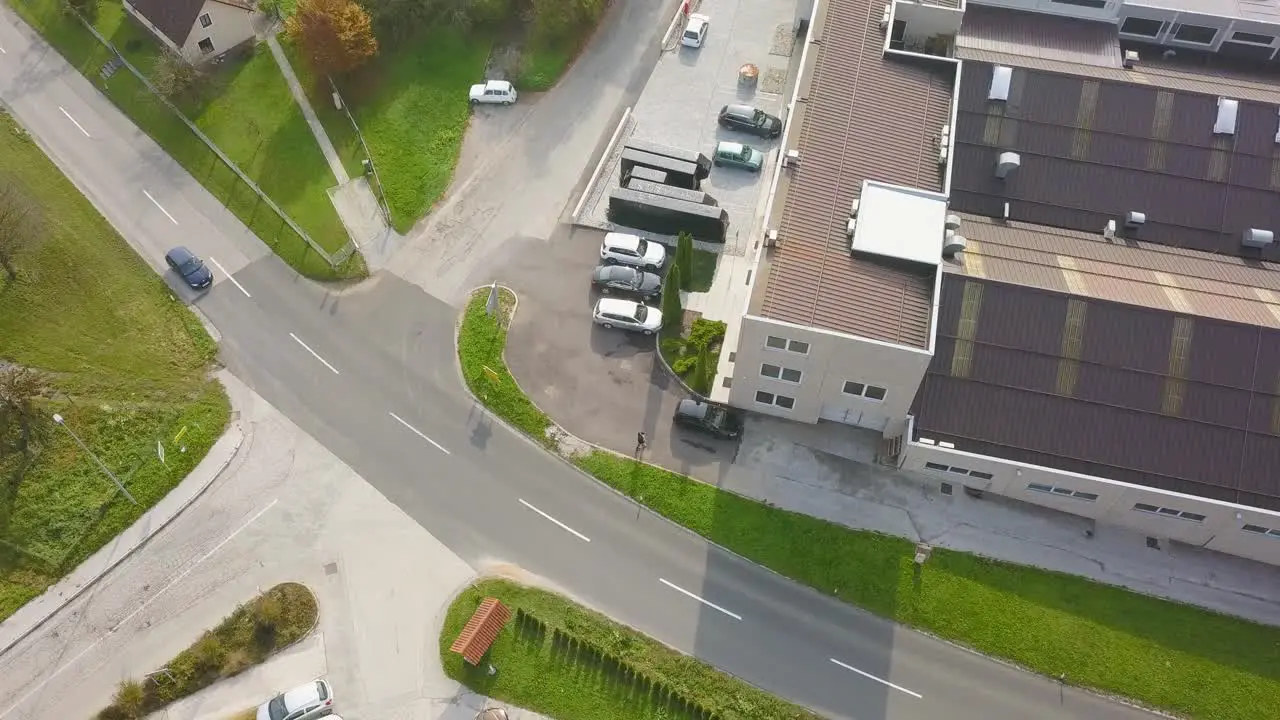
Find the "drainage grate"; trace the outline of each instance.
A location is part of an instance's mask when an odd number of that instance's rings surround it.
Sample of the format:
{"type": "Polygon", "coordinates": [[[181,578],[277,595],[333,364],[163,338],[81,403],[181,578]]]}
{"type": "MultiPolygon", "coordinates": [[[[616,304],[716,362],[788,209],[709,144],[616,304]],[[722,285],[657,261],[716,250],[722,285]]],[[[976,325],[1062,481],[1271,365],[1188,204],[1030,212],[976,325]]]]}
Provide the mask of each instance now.
{"type": "Polygon", "coordinates": [[[1148,536],[1146,539],[1146,545],[1148,548],[1160,550],[1160,547],[1158,539],[1154,537],[1148,536]]]}
{"type": "Polygon", "coordinates": [[[953,495],[953,487],[951,483],[947,483],[943,482],[945,483],[941,483],[941,490],[942,494],[947,495],[953,495]]]}

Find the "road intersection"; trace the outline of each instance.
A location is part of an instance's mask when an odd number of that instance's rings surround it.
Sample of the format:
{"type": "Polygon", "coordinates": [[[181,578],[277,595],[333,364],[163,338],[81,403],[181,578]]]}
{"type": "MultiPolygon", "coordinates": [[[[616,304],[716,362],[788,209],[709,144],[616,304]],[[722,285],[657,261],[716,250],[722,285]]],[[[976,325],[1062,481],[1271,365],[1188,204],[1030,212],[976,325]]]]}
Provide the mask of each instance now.
{"type": "MultiPolygon", "coordinates": [[[[163,252],[179,240],[223,267],[212,290],[196,295],[172,283],[219,331],[222,360],[228,369],[474,569],[504,562],[525,568],[584,602],[681,650],[831,718],[1141,718],[1147,713],[1006,666],[877,618],[773,574],[645,511],[492,420],[467,395],[457,373],[453,337],[458,310],[391,273],[342,291],[317,286],[294,273],[29,29],[0,6],[0,99],[149,264],[163,272],[163,252]]],[[[6,689],[14,705],[0,705],[0,720],[48,717],[52,681],[78,676],[77,665],[101,650],[89,633],[64,636],[37,635],[10,651],[24,654],[25,677],[6,689]]],[[[280,503],[269,534],[287,565],[291,533],[314,534],[326,515],[309,516],[306,508],[280,503]]],[[[168,576],[213,587],[243,590],[230,569],[220,578],[170,567],[168,576]]],[[[205,544],[254,517],[249,508],[240,507],[205,544]]],[[[160,631],[145,641],[164,643],[160,631]]],[[[275,499],[262,495],[259,510],[275,499]]],[[[414,553],[410,545],[390,552],[414,553]]]]}

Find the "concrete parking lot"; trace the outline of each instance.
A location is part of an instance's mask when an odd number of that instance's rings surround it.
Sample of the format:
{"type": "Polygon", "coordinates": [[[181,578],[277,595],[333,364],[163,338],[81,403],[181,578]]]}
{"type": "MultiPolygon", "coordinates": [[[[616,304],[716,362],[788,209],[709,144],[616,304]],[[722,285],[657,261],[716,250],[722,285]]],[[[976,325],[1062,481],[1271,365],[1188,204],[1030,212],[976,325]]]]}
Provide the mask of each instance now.
{"type": "Polygon", "coordinates": [[[674,34],[638,100],[623,135],[608,160],[579,217],[579,223],[596,228],[612,228],[606,217],[609,191],[619,186],[619,157],[627,139],[641,139],[700,152],[710,157],[717,143],[724,140],[747,143],[766,153],[770,159],[759,174],[731,168],[715,168],[701,186],[728,211],[730,226],[723,253],[742,256],[747,251],[752,218],[758,214],[761,196],[767,189],[770,170],[777,157],[777,140],[767,140],[720,128],[717,119],[720,108],[729,103],[749,104],[780,117],[791,76],[792,55],[797,46],[793,30],[794,5],[761,0],[704,0],[695,12],[711,17],[709,34],[700,49],[678,45],[678,32],[674,34]],[[748,62],[759,67],[759,79],[753,86],[739,83],[739,69],[748,62]]]}

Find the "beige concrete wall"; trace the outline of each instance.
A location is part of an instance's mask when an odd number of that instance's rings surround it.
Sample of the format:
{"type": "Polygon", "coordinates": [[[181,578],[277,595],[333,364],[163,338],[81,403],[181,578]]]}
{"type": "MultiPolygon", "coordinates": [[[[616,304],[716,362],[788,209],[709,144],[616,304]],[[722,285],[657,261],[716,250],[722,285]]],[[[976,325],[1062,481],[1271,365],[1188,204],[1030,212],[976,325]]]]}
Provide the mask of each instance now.
{"type": "Polygon", "coordinates": [[[842,413],[846,422],[889,432],[901,427],[930,360],[927,352],[748,315],[743,318],[738,340],[729,403],[735,406],[800,422],[815,423],[825,414],[842,413]],[[884,388],[887,393],[882,401],[847,395],[842,391],[846,380],[884,388]],[[765,363],[802,372],[800,383],[761,376],[761,366],[765,363]],[[795,406],[790,410],[758,403],[755,396],[758,390],[794,398],[795,406]],[[770,336],[808,343],[806,354],[768,347],[767,341],[770,336]]]}
{"type": "Polygon", "coordinates": [[[901,468],[922,473],[954,484],[958,493],[966,486],[1139,531],[1151,536],[1171,539],[1280,566],[1280,536],[1244,531],[1244,525],[1280,530],[1280,513],[1267,511],[1042,467],[1023,464],[918,442],[905,443],[901,468]],[[1139,504],[1203,515],[1202,521],[1143,511],[1134,507],[1139,504]],[[1093,495],[1097,498],[1054,493],[1031,489],[1033,484],[1093,495]],[[944,466],[952,470],[931,469],[927,463],[944,466]],[[962,474],[956,470],[967,470],[970,474],[962,474]]]}
{"type": "Polygon", "coordinates": [[[200,15],[208,14],[213,23],[207,28],[202,27],[198,17],[186,42],[180,51],[189,61],[196,63],[215,57],[254,37],[253,12],[210,0],[205,3],[200,15]],[[199,48],[199,43],[206,38],[210,39],[213,45],[213,52],[206,53],[199,48]]]}

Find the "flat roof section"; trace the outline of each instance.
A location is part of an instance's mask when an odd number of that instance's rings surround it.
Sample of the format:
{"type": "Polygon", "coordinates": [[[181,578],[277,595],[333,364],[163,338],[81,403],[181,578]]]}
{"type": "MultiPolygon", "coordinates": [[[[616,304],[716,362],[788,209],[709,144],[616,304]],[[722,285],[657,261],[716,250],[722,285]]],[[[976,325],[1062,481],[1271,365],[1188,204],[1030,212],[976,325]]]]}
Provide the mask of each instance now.
{"type": "Polygon", "coordinates": [[[913,406],[917,436],[952,443],[960,450],[1271,510],[1280,510],[1280,353],[1280,331],[1050,291],[948,272],[943,281],[935,354],[913,406]]]}
{"type": "Polygon", "coordinates": [[[879,25],[884,5],[866,0],[831,0],[823,2],[811,32],[819,41],[810,47],[791,131],[801,161],[784,172],[773,211],[778,220],[779,246],[766,253],[751,305],[764,317],[920,348],[928,347],[936,267],[851,255],[846,226],[852,201],[860,196],[864,179],[936,192],[942,191],[944,167],[938,166],[938,137],[950,121],[955,68],[944,61],[907,62],[884,54],[885,36],[879,25]]]}
{"type": "Polygon", "coordinates": [[[866,181],[860,194],[856,228],[852,243],[852,251],[934,266],[941,262],[944,227],[947,213],[947,201],[944,195],[870,181],[866,181]]]}
{"type": "Polygon", "coordinates": [[[1272,23],[1280,22],[1280,5],[1272,0],[1141,0],[1137,2],[1125,2],[1125,8],[1149,7],[1155,9],[1198,14],[1225,18],[1249,20],[1272,23]]]}
{"type": "Polygon", "coordinates": [[[1277,110],[1276,105],[1239,101],[1232,134],[1215,132],[1219,97],[1019,68],[1013,69],[1007,101],[987,99],[993,66],[966,62],[961,85],[952,172],[951,208],[989,216],[1001,216],[1006,202],[1012,219],[1099,233],[1109,220],[1116,222],[1122,235],[1125,215],[1132,210],[1145,215],[1145,224],[1128,235],[1142,241],[1258,259],[1280,260],[1280,242],[1260,250],[1242,247],[1242,236],[1250,227],[1280,233],[1280,145],[1276,144],[1277,110]],[[994,173],[997,156],[1007,150],[1020,154],[1020,165],[1003,180],[994,173]]]}
{"type": "Polygon", "coordinates": [[[957,213],[961,220],[960,234],[968,240],[966,251],[942,263],[946,272],[1100,300],[1134,305],[1163,311],[1280,330],[1280,266],[1223,255],[1217,255],[1122,239],[1107,241],[1099,234],[994,219],[977,215],[957,213]]]}

